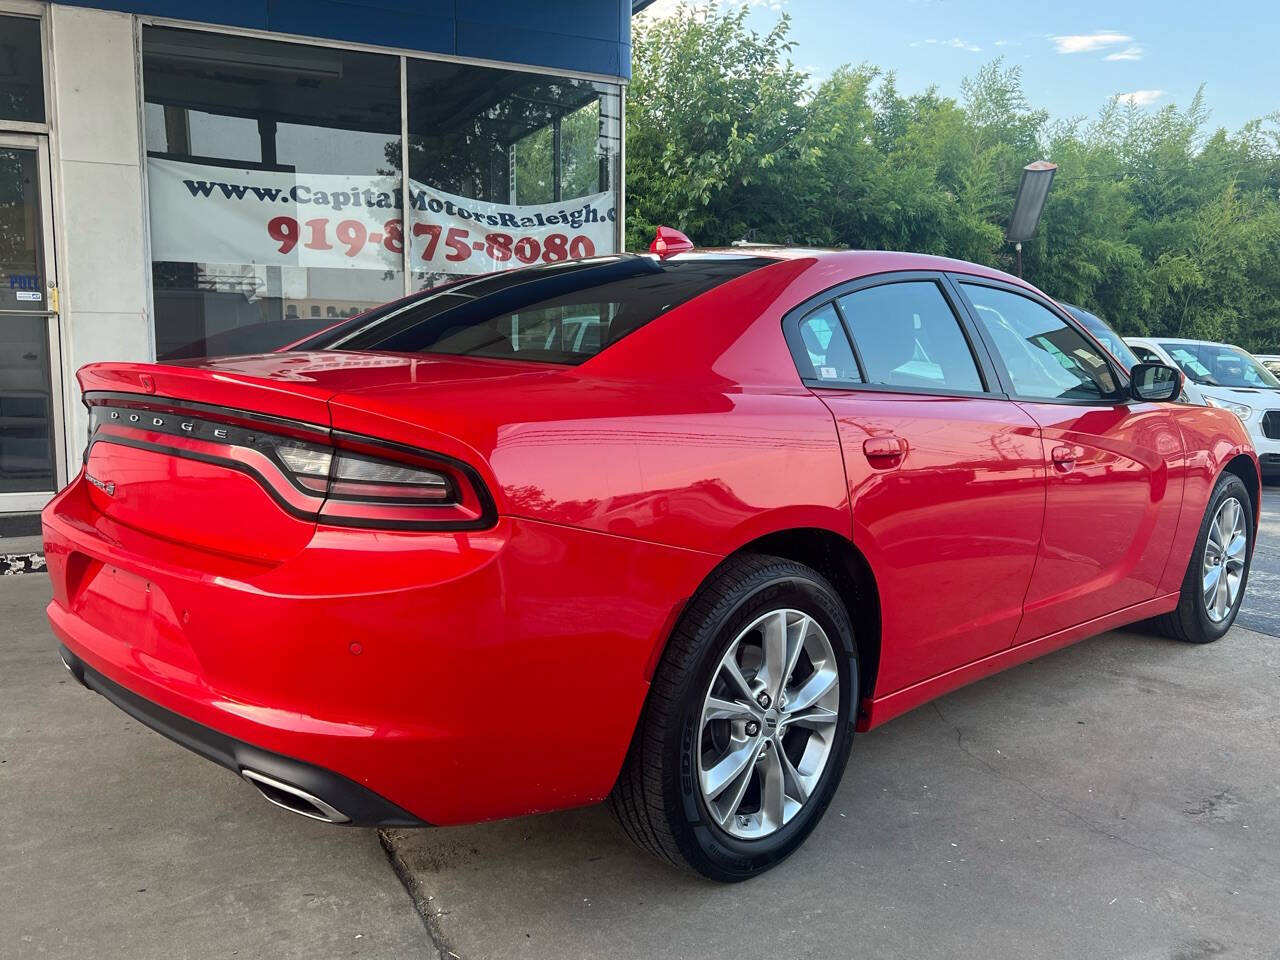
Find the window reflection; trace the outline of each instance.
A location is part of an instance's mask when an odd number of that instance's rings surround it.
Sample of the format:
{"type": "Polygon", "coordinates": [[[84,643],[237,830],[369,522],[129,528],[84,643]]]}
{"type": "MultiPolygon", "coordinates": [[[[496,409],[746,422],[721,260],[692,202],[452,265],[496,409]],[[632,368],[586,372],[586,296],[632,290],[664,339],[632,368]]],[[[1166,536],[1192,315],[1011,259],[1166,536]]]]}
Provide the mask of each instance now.
{"type": "Polygon", "coordinates": [[[428,287],[444,279],[616,252],[620,102],[618,85],[487,67],[413,59],[406,60],[408,144],[402,141],[400,57],[160,27],[143,30],[144,106],[158,358],[167,359],[278,348],[404,293],[406,257],[414,287],[428,287]]]}
{"type": "Polygon", "coordinates": [[[158,358],[165,359],[278,347],[323,327],[327,323],[403,294],[402,256],[399,250],[399,177],[391,161],[399,152],[399,63],[396,57],[148,26],[143,35],[145,106],[158,358]]]}
{"type": "Polygon", "coordinates": [[[1112,396],[1117,388],[1111,369],[1104,358],[1076,331],[1046,308],[1027,297],[1000,289],[966,283],[964,287],[991,339],[1016,394],[1023,397],[1051,400],[1099,400],[1112,396]]]}
{"type": "Polygon", "coordinates": [[[414,287],[427,287],[451,277],[616,252],[617,169],[620,143],[620,100],[616,84],[430,61],[411,60],[407,63],[409,166],[415,221],[411,231],[410,258],[414,287]]]}

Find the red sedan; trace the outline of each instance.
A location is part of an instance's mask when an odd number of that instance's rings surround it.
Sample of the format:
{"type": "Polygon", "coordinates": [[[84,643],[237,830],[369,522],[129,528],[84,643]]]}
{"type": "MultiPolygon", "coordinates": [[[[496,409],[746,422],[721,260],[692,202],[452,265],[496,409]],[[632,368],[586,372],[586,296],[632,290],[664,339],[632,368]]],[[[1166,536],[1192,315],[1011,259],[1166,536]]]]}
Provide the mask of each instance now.
{"type": "Polygon", "coordinates": [[[359,316],[285,352],[169,365],[96,363],[78,375],[93,422],[83,471],[43,513],[54,596],[47,612],[73,675],[143,722],[240,774],[273,802],[309,817],[356,824],[450,825],[590,804],[608,797],[628,834],[652,853],[722,881],[752,877],[794,851],[823,815],[847,763],[852,736],[961,685],[1115,626],[1149,619],[1182,641],[1211,642],[1228,631],[1243,599],[1257,526],[1260,471],[1246,432],[1231,412],[1172,404],[1182,380],[1173,368],[1141,363],[1126,373],[1068,313],[1026,283],[974,264],[898,253],[783,251],[680,253],[602,257],[468,279],[359,316]]]}

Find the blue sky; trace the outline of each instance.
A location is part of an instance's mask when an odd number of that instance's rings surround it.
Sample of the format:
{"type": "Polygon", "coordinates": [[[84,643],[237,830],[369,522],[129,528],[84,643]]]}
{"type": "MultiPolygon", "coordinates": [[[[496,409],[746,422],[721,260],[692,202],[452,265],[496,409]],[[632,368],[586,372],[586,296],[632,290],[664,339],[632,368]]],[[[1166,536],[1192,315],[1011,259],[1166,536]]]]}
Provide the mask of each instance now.
{"type": "MultiPolygon", "coordinates": [[[[748,0],[753,26],[767,29],[784,9],[791,17],[795,62],[821,78],[843,63],[869,62],[896,72],[901,92],[916,92],[935,84],[946,95],[959,96],[961,79],[997,56],[1022,67],[1025,91],[1034,106],[1047,108],[1055,118],[1095,115],[1109,97],[1125,93],[1152,110],[1173,102],[1184,107],[1203,82],[1212,125],[1236,129],[1245,122],[1280,109],[1280,4],[1263,0],[1224,0],[1214,3],[1179,0],[1079,0],[1073,3],[1004,3],[953,0],[748,0]]],[[[678,0],[657,0],[653,9],[659,13],[673,10],[678,0]]]]}

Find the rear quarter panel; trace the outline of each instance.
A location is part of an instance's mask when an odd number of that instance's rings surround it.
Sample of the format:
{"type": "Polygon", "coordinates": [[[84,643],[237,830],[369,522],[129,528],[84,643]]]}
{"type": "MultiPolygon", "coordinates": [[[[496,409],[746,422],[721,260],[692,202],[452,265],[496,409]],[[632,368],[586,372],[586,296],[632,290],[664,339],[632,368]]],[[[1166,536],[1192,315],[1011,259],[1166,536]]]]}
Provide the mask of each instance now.
{"type": "Polygon", "coordinates": [[[518,385],[497,395],[481,389],[434,387],[335,397],[330,404],[335,427],[378,436],[458,456],[482,466],[500,513],[724,556],[755,538],[782,528],[815,527],[850,536],[850,519],[843,464],[833,419],[824,404],[801,386],[710,389],[686,383],[655,386],[641,381],[603,381],[582,377],[518,385]]]}
{"type": "MultiPolygon", "coordinates": [[[[566,377],[511,385],[508,389],[438,385],[335,397],[329,402],[335,427],[460,456],[478,466],[502,516],[522,534],[503,550],[491,584],[473,594],[471,607],[490,610],[489,597],[500,597],[501,614],[486,624],[458,623],[456,636],[493,636],[505,676],[536,678],[547,703],[534,709],[544,723],[561,730],[584,714],[604,718],[574,752],[555,748],[509,755],[494,754],[492,744],[510,739],[459,703],[456,708],[470,721],[454,734],[489,764],[458,761],[450,771],[505,801],[481,812],[444,803],[428,811],[432,822],[445,823],[591,802],[607,793],[620,767],[667,637],[691,596],[726,555],[761,535],[803,526],[851,536],[847,486],[834,420],[824,404],[800,385],[789,388],[694,385],[566,377]],[[505,785],[481,782],[485,765],[503,772],[505,785]],[[532,785],[512,798],[511,775],[532,785]],[[554,783],[557,794],[538,791],[554,783]]],[[[442,676],[458,675],[476,662],[476,651],[465,645],[454,655],[440,645],[425,660],[442,676]]],[[[448,629],[454,614],[430,621],[448,629]]]]}

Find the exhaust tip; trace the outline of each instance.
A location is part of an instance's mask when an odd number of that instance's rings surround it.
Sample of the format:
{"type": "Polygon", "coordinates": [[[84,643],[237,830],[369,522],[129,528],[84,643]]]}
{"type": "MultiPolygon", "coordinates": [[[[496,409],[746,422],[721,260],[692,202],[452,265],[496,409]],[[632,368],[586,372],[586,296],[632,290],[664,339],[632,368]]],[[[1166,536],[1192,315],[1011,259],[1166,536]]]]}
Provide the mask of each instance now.
{"type": "Polygon", "coordinates": [[[288,811],[307,818],[333,824],[344,824],[350,822],[350,818],[329,804],[312,794],[293,785],[244,767],[240,772],[242,777],[269,802],[288,811]]]}
{"type": "Polygon", "coordinates": [[[82,686],[88,687],[84,677],[83,669],[78,667],[78,661],[73,663],[73,659],[69,659],[69,653],[63,649],[59,649],[59,658],[63,666],[77,683],[82,686]]]}

